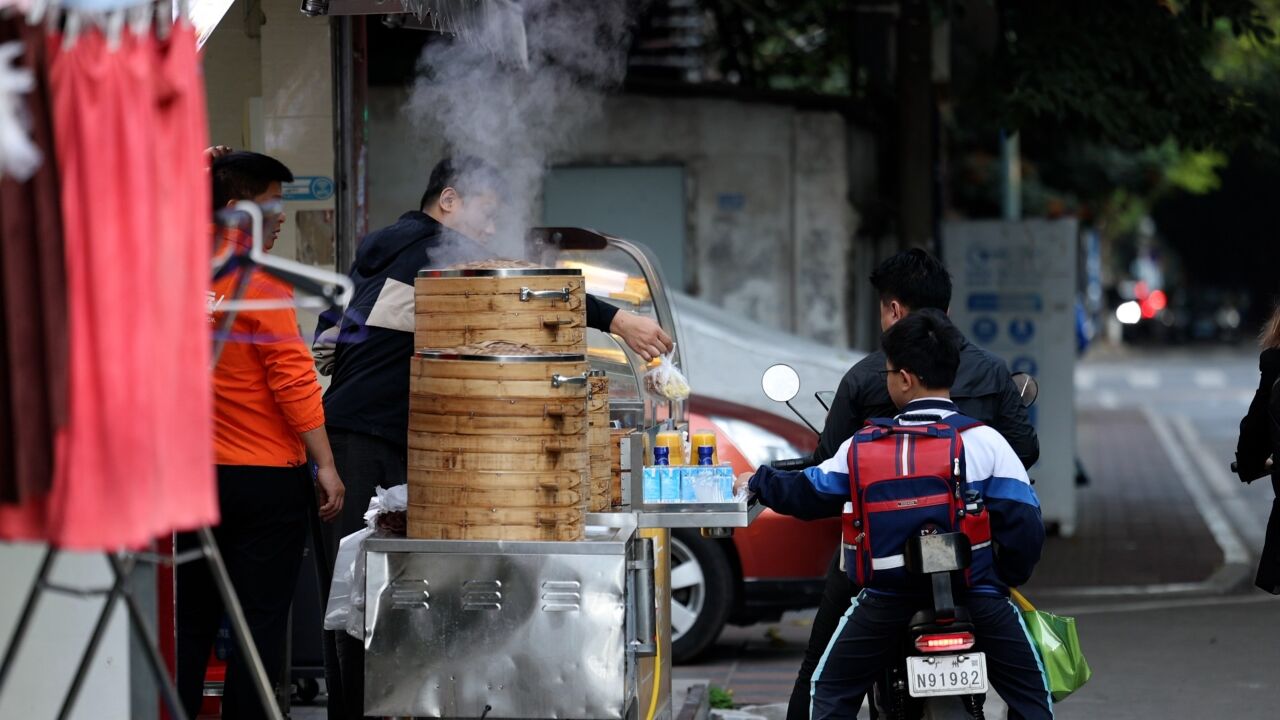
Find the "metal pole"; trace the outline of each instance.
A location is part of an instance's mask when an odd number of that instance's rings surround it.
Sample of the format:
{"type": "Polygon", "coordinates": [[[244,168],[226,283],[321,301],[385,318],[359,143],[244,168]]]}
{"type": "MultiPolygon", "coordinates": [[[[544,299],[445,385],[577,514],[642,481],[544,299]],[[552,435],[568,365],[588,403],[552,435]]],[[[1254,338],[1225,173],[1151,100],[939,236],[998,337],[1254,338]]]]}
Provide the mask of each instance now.
{"type": "Polygon", "coordinates": [[[196,531],[220,594],[238,645],[244,657],[264,710],[271,720],[285,720],[275,700],[270,681],[253,639],[246,619],[212,532],[208,527],[196,531]]]}
{"type": "Polygon", "coordinates": [[[358,241],[366,232],[367,218],[365,170],[366,150],[364,117],[367,97],[366,20],[362,17],[343,16],[330,18],[331,30],[331,58],[333,87],[334,167],[336,224],[335,270],[346,273],[354,261],[358,241]]]}
{"type": "Polygon", "coordinates": [[[79,664],[58,716],[59,720],[68,720],[81,690],[90,670],[90,665],[104,636],[116,603],[123,593],[126,574],[116,573],[114,581],[107,595],[89,642],[83,653],[79,664]]]}
{"type": "Polygon", "coordinates": [[[933,196],[934,159],[933,150],[932,22],[930,6],[928,0],[902,0],[898,19],[896,41],[897,47],[898,217],[899,248],[929,247],[934,219],[933,196]]]}
{"type": "Polygon", "coordinates": [[[1022,205],[1021,201],[1022,181],[1020,163],[1020,147],[1019,134],[1015,132],[1009,133],[1002,131],[1000,145],[1001,155],[1002,203],[1002,218],[1007,221],[1016,221],[1022,219],[1022,205]]]}
{"type": "MultiPolygon", "coordinates": [[[[187,720],[178,692],[161,656],[155,639],[141,609],[132,595],[125,593],[125,601],[133,627],[146,651],[144,655],[148,665],[161,688],[162,699],[175,720],[187,720]]],[[[118,578],[127,576],[130,572],[116,554],[108,553],[107,558],[118,578]]]]}
{"type": "Polygon", "coordinates": [[[18,651],[25,637],[31,623],[37,599],[41,593],[58,551],[50,545],[45,554],[18,619],[0,667],[0,695],[2,695],[5,683],[16,659],[18,651]]]}

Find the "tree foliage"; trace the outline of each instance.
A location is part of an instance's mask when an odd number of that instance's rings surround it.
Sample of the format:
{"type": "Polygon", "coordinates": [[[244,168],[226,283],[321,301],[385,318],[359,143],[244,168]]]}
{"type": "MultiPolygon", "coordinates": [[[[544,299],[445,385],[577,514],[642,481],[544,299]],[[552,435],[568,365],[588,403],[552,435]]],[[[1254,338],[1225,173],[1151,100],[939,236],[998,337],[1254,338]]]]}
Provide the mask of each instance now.
{"type": "MultiPolygon", "coordinates": [[[[1272,0],[934,0],[937,21],[953,20],[953,44],[964,49],[965,16],[971,11],[994,9],[997,41],[977,59],[958,59],[956,66],[976,69],[969,77],[957,77],[950,95],[975,131],[992,134],[1001,130],[1076,138],[1132,150],[1173,140],[1188,148],[1227,147],[1259,137],[1268,119],[1258,104],[1255,90],[1236,81],[1263,47],[1274,53],[1275,25],[1264,11],[1272,0]],[[1216,71],[1206,64],[1226,34],[1239,48],[1236,64],[1216,71]]],[[[863,97],[865,68],[859,66],[859,44],[870,41],[861,30],[881,20],[886,3],[843,0],[703,0],[715,28],[711,49],[722,78],[756,89],[791,89],[863,97]]]]}
{"type": "Polygon", "coordinates": [[[1247,90],[1215,76],[1208,64],[1224,27],[1241,42],[1269,45],[1275,34],[1255,0],[1165,0],[1074,0],[1069,3],[1038,0],[1002,0],[997,4],[1003,37],[986,81],[975,84],[976,94],[997,111],[985,114],[1003,127],[1083,139],[1127,149],[1138,149],[1174,139],[1182,146],[1196,149],[1229,146],[1254,140],[1262,134],[1267,119],[1247,90]]]}
{"type": "Polygon", "coordinates": [[[710,48],[721,76],[730,82],[756,89],[801,90],[842,96],[848,92],[851,68],[850,60],[852,3],[835,0],[703,0],[703,5],[712,19],[714,31],[710,48]]]}

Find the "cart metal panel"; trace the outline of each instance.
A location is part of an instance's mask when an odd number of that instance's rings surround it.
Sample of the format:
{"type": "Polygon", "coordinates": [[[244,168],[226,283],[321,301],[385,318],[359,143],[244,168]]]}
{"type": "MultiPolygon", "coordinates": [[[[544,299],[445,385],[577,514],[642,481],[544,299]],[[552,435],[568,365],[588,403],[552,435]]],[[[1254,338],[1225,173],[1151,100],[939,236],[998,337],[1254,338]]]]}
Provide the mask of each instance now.
{"type": "Polygon", "coordinates": [[[623,718],[634,696],[634,653],[628,652],[628,547],[634,539],[634,529],[625,528],[576,542],[533,542],[370,539],[367,544],[365,639],[366,714],[375,715],[419,716],[451,718],[623,718]]]}

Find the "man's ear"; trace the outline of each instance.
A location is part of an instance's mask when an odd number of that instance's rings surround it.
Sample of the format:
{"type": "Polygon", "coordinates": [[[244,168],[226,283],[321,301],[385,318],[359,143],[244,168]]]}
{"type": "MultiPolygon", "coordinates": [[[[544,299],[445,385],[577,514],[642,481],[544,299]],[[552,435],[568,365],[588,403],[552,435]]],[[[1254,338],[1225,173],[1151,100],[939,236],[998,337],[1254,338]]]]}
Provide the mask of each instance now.
{"type": "Polygon", "coordinates": [[[437,201],[437,204],[441,210],[447,213],[457,211],[460,203],[460,198],[456,190],[451,187],[446,187],[440,194],[437,201]]]}
{"type": "Polygon", "coordinates": [[[895,322],[904,318],[909,313],[903,304],[896,299],[890,301],[890,306],[892,317],[895,322]]]}

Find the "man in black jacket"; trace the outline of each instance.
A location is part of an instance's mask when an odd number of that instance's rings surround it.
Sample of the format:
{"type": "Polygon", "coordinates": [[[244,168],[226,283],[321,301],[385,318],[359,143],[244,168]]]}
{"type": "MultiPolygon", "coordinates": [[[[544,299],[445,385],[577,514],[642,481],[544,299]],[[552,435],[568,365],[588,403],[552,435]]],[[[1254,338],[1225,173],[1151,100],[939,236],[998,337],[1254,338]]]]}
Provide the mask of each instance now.
{"type": "MultiPolygon", "coordinates": [[[[364,515],[377,486],[386,488],[406,482],[410,363],[414,350],[415,303],[414,282],[419,270],[490,259],[497,253],[485,244],[495,232],[494,218],[500,208],[505,183],[497,169],[473,157],[446,158],[434,167],[418,211],[406,212],[396,223],[369,234],[361,242],[350,274],[356,290],[344,314],[331,310],[320,317],[314,349],[320,373],[333,376],[324,398],[326,424],[338,469],[347,484],[346,504],[336,526],[337,539],[364,528],[364,515]]],[[[587,295],[587,326],[617,335],[646,361],[671,350],[672,340],[654,321],[629,313],[587,295]]],[[[330,718],[363,717],[363,647],[340,631],[336,635],[340,679],[329,666],[330,718]],[[345,711],[334,712],[335,705],[345,705],[345,711]]]]}
{"type": "MultiPolygon", "coordinates": [[[[980,420],[998,431],[1008,441],[1025,467],[1030,468],[1039,457],[1039,442],[1008,369],[1001,360],[966,340],[961,349],[959,367],[951,396],[963,414],[980,420]]],[[[913,249],[893,255],[874,270],[869,279],[879,294],[882,331],[913,311],[932,307],[945,312],[950,305],[952,285],[949,273],[939,261],[921,249],[913,249]]],[[[817,464],[827,459],[871,417],[894,417],[898,412],[889,395],[883,375],[885,359],[882,351],[875,351],[853,366],[840,382],[813,460],[817,464]]],[[[859,590],[839,568],[837,558],[833,557],[819,610],[815,618],[808,647],[789,703],[788,720],[808,719],[812,675],[828,645],[838,623],[859,590]]]]}

